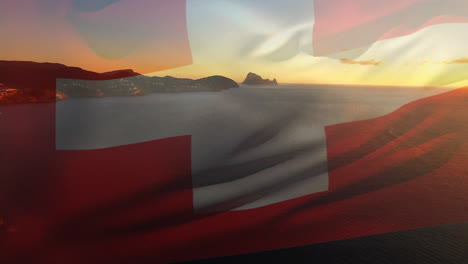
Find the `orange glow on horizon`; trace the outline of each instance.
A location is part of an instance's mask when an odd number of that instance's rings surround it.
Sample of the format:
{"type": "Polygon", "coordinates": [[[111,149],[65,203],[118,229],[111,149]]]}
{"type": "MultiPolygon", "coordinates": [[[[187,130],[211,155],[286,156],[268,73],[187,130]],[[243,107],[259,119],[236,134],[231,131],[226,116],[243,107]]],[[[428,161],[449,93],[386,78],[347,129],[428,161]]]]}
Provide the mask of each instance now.
{"type": "Polygon", "coordinates": [[[8,37],[8,41],[2,43],[2,59],[60,63],[97,72],[105,72],[124,69],[131,69],[142,74],[188,65],[192,63],[192,57],[188,39],[185,18],[185,0],[146,0],[120,1],[94,12],[77,11],[71,0],[60,1],[53,5],[34,0],[24,0],[1,4],[6,15],[2,16],[2,26],[0,26],[0,35],[8,37]]]}

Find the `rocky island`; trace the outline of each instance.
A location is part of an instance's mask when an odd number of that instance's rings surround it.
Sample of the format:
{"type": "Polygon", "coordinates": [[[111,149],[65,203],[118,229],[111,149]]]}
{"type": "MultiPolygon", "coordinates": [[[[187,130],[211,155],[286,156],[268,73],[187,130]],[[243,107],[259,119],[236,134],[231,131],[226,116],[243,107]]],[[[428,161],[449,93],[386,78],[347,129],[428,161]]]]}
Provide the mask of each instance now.
{"type": "Polygon", "coordinates": [[[254,73],[250,72],[249,72],[246,78],[243,82],[242,84],[247,85],[278,85],[277,80],[275,79],[272,80],[268,79],[264,79],[260,76],[254,73]]]}

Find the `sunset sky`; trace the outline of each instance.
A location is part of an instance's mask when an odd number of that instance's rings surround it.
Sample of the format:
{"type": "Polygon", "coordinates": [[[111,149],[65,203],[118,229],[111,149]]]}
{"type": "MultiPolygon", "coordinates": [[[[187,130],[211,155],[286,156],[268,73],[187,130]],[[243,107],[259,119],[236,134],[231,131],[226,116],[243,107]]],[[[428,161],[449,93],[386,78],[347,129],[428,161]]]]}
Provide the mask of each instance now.
{"type": "Polygon", "coordinates": [[[468,4],[461,0],[442,1],[438,0],[380,1],[378,6],[369,0],[347,0],[343,1],[305,0],[288,1],[274,0],[113,0],[92,1],[86,0],[50,1],[24,0],[11,1],[0,0],[1,9],[6,11],[0,20],[0,34],[8,37],[3,45],[0,59],[58,62],[100,72],[128,68],[146,74],[196,78],[218,74],[241,81],[250,70],[268,78],[277,78],[281,83],[363,84],[368,85],[461,85],[468,76],[468,4]],[[366,41],[376,36],[375,41],[366,41]]]}

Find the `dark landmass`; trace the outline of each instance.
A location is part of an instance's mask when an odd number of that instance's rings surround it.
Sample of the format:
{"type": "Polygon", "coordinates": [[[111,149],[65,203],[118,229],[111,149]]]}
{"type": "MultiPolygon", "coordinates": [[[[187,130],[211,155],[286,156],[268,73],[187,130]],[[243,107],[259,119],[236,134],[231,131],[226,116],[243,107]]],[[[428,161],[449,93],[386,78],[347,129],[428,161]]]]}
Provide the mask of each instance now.
{"type": "Polygon", "coordinates": [[[151,93],[166,92],[164,93],[177,92],[189,92],[212,91],[218,91],[238,87],[237,83],[232,80],[222,76],[213,76],[195,80],[191,79],[175,78],[170,76],[162,77],[151,77],[140,75],[127,78],[114,79],[102,81],[87,80],[67,79],[57,79],[57,93],[62,93],[69,97],[85,97],[124,96],[143,95],[151,93]]]}
{"type": "Polygon", "coordinates": [[[23,61],[0,61],[0,103],[43,102],[48,102],[73,97],[98,97],[143,95],[158,92],[183,92],[216,91],[238,87],[237,82],[222,76],[212,76],[196,80],[170,77],[151,77],[142,75],[129,69],[100,73],[85,70],[56,63],[42,63],[23,61]]]}
{"type": "Polygon", "coordinates": [[[250,72],[249,72],[246,78],[243,82],[242,84],[249,85],[276,85],[278,84],[276,79],[271,80],[267,79],[264,79],[260,76],[254,73],[250,72]]]}

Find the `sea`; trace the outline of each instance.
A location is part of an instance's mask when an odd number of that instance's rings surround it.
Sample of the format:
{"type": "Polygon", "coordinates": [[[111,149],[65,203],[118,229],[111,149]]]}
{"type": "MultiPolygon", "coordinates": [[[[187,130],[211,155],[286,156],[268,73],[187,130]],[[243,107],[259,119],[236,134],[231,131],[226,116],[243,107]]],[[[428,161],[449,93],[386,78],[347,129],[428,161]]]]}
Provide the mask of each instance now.
{"type": "Polygon", "coordinates": [[[328,190],[327,157],[325,126],[375,118],[388,114],[413,101],[449,91],[448,88],[419,87],[353,86],[325,85],[291,85],[272,86],[245,86],[216,92],[156,93],[144,96],[96,98],[73,98],[56,103],[56,148],[66,150],[99,149],[180,136],[191,136],[191,151],[195,209],[203,210],[221,205],[250,193],[256,193],[276,187],[278,191],[227,209],[239,210],[259,207],[309,194],[328,190]],[[314,168],[315,173],[304,177],[296,175],[309,168],[314,168]],[[277,188],[279,184],[289,188],[277,188]]]}

